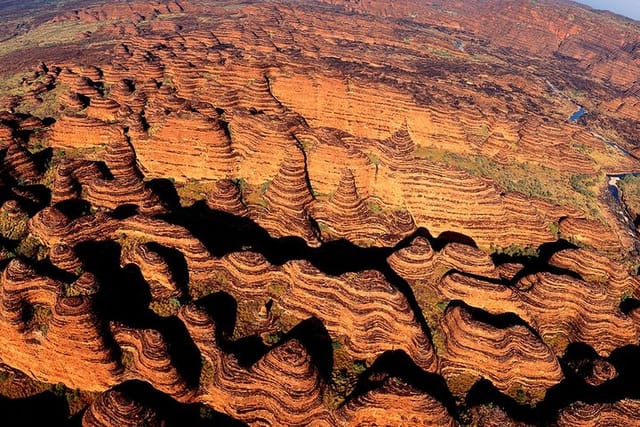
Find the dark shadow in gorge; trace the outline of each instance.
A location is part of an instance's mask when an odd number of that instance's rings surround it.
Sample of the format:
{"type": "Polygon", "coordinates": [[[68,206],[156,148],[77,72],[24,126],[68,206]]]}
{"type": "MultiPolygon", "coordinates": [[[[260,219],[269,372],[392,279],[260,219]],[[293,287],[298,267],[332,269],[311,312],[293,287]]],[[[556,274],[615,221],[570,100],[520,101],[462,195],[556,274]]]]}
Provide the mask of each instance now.
{"type": "MultiPolygon", "coordinates": [[[[302,238],[296,237],[272,238],[266,230],[250,219],[211,209],[201,200],[190,206],[162,216],[167,222],[183,226],[202,242],[213,255],[219,257],[235,251],[250,250],[261,253],[272,265],[280,265],[292,260],[306,260],[323,273],[335,276],[350,272],[357,272],[367,270],[377,270],[397,289],[405,296],[424,333],[431,339],[430,332],[410,285],[390,267],[386,260],[398,247],[409,244],[412,239],[419,235],[426,235],[432,241],[436,240],[424,229],[419,229],[411,236],[406,238],[395,247],[360,247],[344,239],[323,243],[319,248],[310,248],[302,238]]],[[[445,237],[437,244],[444,244],[445,237]]],[[[456,240],[460,237],[455,233],[456,240]]]]}
{"type": "Polygon", "coordinates": [[[108,214],[111,216],[111,217],[118,220],[122,220],[138,214],[139,212],[139,206],[132,204],[124,204],[119,206],[108,214]]]}
{"type": "Polygon", "coordinates": [[[225,340],[232,336],[236,323],[237,303],[234,297],[224,291],[220,291],[208,295],[197,300],[196,303],[199,307],[203,308],[214,321],[216,326],[216,338],[219,340],[225,340]]]}
{"type": "MultiPolygon", "coordinates": [[[[409,244],[417,235],[424,235],[437,247],[442,247],[451,240],[458,242],[462,239],[457,233],[445,234],[437,241],[424,229],[418,230],[395,247],[382,248],[378,247],[363,248],[343,239],[325,243],[318,248],[310,248],[304,240],[298,237],[272,238],[267,231],[250,219],[211,209],[202,201],[162,216],[169,222],[183,226],[202,242],[213,255],[219,257],[235,251],[250,250],[261,253],[271,264],[279,265],[292,260],[307,260],[325,274],[334,275],[367,270],[377,270],[397,289],[405,296],[424,334],[431,340],[431,333],[409,284],[390,267],[386,260],[397,248],[409,244]]],[[[245,367],[255,363],[268,349],[257,336],[249,336],[232,342],[221,340],[221,346],[234,354],[245,367]]],[[[315,361],[321,371],[325,370],[330,375],[329,367],[334,363],[326,357],[315,357],[315,361]]],[[[225,330],[228,334],[234,321],[227,320],[225,330]]],[[[219,299],[229,299],[217,294],[210,302],[219,299]]],[[[217,309],[210,309],[209,313],[217,313],[217,309]]],[[[228,312],[225,317],[230,320],[228,312]]]]}
{"type": "MultiPolygon", "coordinates": [[[[248,367],[260,360],[271,348],[257,335],[246,336],[235,340],[231,339],[236,322],[237,312],[237,302],[233,297],[225,292],[217,292],[197,300],[196,304],[205,310],[214,321],[216,326],[216,341],[221,350],[234,355],[241,366],[248,367]]],[[[330,379],[333,363],[332,341],[323,323],[314,316],[300,322],[279,339],[276,346],[281,345],[292,339],[296,339],[302,344],[325,381],[330,379]]]]}
{"type": "Polygon", "coordinates": [[[477,248],[476,242],[469,236],[465,235],[461,233],[450,231],[445,231],[438,235],[438,237],[434,239],[432,237],[430,242],[434,250],[438,251],[442,249],[445,245],[452,243],[458,243],[463,245],[472,247],[477,248]]]}
{"type": "Polygon", "coordinates": [[[559,360],[565,379],[555,386],[548,389],[544,400],[534,407],[517,402],[512,398],[498,391],[489,381],[483,380],[475,384],[467,395],[467,406],[487,404],[494,404],[500,406],[512,417],[517,420],[534,425],[550,425],[556,420],[560,410],[578,401],[589,404],[596,403],[612,403],[627,398],[636,399],[640,398],[640,367],[637,362],[640,357],[640,346],[626,346],[613,351],[609,358],[600,358],[592,347],[583,343],[572,343],[567,349],[564,356],[559,360]],[[614,366],[619,374],[617,377],[598,386],[592,386],[585,382],[585,373],[583,368],[589,369],[588,365],[598,359],[606,360],[614,366]]]}
{"type": "Polygon", "coordinates": [[[80,276],[60,269],[52,264],[49,258],[46,258],[40,261],[35,261],[32,259],[25,260],[34,270],[38,275],[49,277],[60,282],[69,284],[75,281],[80,276]]]}
{"type": "Polygon", "coordinates": [[[9,200],[16,200],[21,208],[31,217],[50,204],[51,196],[51,191],[43,185],[37,184],[19,185],[12,177],[4,176],[0,173],[0,180],[6,184],[0,186],[0,205],[9,200]]]}
{"type": "MultiPolygon", "coordinates": [[[[311,248],[299,237],[273,238],[259,225],[247,218],[209,209],[201,200],[188,207],[178,209],[162,217],[169,222],[184,226],[216,256],[222,256],[235,251],[250,250],[262,253],[271,264],[280,265],[291,260],[307,260],[324,273],[334,275],[371,269],[381,272],[387,280],[406,296],[426,334],[430,333],[410,286],[388,266],[386,258],[396,250],[406,246],[417,236],[425,237],[437,251],[450,242],[472,244],[455,236],[444,233],[435,240],[426,229],[419,229],[392,248],[361,248],[347,241],[327,242],[319,248],[311,248]]],[[[593,391],[563,361],[563,367],[567,379],[550,389],[544,401],[534,408],[520,404],[497,390],[486,382],[481,382],[472,388],[468,397],[470,405],[492,401],[501,405],[515,418],[532,422],[536,420],[553,420],[559,408],[581,399],[590,397],[594,401],[610,401],[605,392],[593,391]]],[[[567,241],[559,241],[539,246],[539,255],[534,257],[494,255],[494,261],[498,264],[504,262],[521,262],[525,268],[511,281],[511,285],[525,275],[543,271],[580,277],[574,272],[549,266],[548,262],[552,255],[561,250],[576,247],[567,241]]],[[[256,336],[246,337],[248,341],[236,340],[226,349],[239,356],[245,366],[257,361],[268,349],[256,336]]],[[[631,384],[624,376],[635,378],[627,361],[634,353],[631,349],[619,354],[627,373],[621,375],[620,384],[631,384]]],[[[509,315],[496,317],[475,313],[482,318],[489,317],[492,322],[505,325],[521,323],[518,318],[509,315]]],[[[433,382],[434,378],[415,374],[414,378],[422,378],[416,384],[422,388],[429,387],[424,381],[433,382]]],[[[406,358],[397,359],[392,363],[396,368],[407,365],[414,363],[406,358]]],[[[615,396],[628,395],[635,393],[630,387],[623,387],[615,396]]],[[[451,398],[445,384],[440,392],[443,402],[451,398]]],[[[223,327],[223,331],[232,331],[235,320],[226,320],[229,326],[223,327]]],[[[360,391],[373,385],[361,379],[360,391]]],[[[448,408],[455,414],[453,407],[448,403],[448,408]]],[[[604,384],[598,390],[605,390],[604,384]]]]}
{"type": "Polygon", "coordinates": [[[52,167],[53,150],[51,147],[47,147],[31,155],[31,159],[32,158],[37,168],[40,173],[45,173],[48,168],[52,167]]]}
{"type": "Polygon", "coordinates": [[[120,321],[131,325],[135,325],[142,322],[145,317],[144,312],[151,301],[151,296],[148,285],[139,273],[133,267],[123,268],[120,265],[121,249],[119,244],[113,241],[86,241],[76,245],[74,251],[83,264],[84,270],[93,273],[100,286],[100,290],[96,296],[96,303],[103,319],[107,321],[120,321]]]}
{"type": "Polygon", "coordinates": [[[640,309],[640,300],[632,297],[628,298],[623,298],[620,304],[620,308],[622,312],[626,315],[630,313],[635,310],[640,309]]]}
{"type": "MultiPolygon", "coordinates": [[[[86,271],[93,273],[99,284],[99,290],[95,297],[96,310],[103,322],[117,321],[134,328],[143,329],[147,328],[159,330],[166,342],[171,360],[190,386],[197,386],[199,379],[201,367],[200,353],[188,332],[183,322],[174,316],[164,317],[158,315],[148,308],[151,298],[149,287],[142,275],[138,266],[131,264],[120,267],[120,245],[112,241],[97,242],[89,241],[78,244],[74,249],[86,271]]],[[[118,345],[111,345],[117,352],[118,345]]]]}
{"type": "Polygon", "coordinates": [[[234,297],[224,291],[219,291],[203,297],[197,300],[196,303],[200,308],[204,309],[215,323],[215,333],[216,343],[222,351],[233,354],[236,358],[241,366],[248,367],[252,365],[260,359],[269,349],[258,335],[249,335],[233,340],[232,338],[237,319],[237,303],[234,297]]]}
{"type": "Polygon", "coordinates": [[[464,301],[458,300],[452,300],[448,305],[445,312],[455,307],[459,307],[469,313],[474,321],[484,323],[498,329],[504,329],[515,326],[522,326],[526,328],[536,337],[542,340],[538,332],[534,329],[520,317],[514,313],[508,312],[497,314],[493,314],[481,309],[467,305],[464,301]]]}
{"type": "Polygon", "coordinates": [[[157,178],[146,182],[145,186],[160,198],[162,205],[171,211],[180,209],[180,198],[178,195],[174,185],[169,179],[163,178],[157,178]]]}
{"type": "Polygon", "coordinates": [[[549,264],[550,259],[556,253],[568,249],[579,249],[576,245],[563,239],[560,239],[554,242],[544,243],[537,248],[538,255],[534,256],[521,255],[493,254],[492,258],[496,266],[505,263],[519,263],[524,266],[508,283],[514,285],[521,279],[529,275],[541,272],[547,272],[559,275],[567,275],[577,279],[583,279],[578,273],[567,269],[556,267],[549,264]]]}
{"type": "Polygon", "coordinates": [[[281,343],[284,343],[291,339],[297,339],[305,348],[312,360],[323,380],[328,382],[330,380],[334,362],[333,357],[332,341],[330,336],[323,323],[314,316],[299,323],[293,328],[282,338],[281,343]]]}
{"type": "Polygon", "coordinates": [[[64,426],[69,425],[69,410],[67,402],[64,398],[56,395],[50,391],[46,391],[26,398],[10,399],[0,395],[0,412],[3,414],[1,418],[3,426],[11,427],[28,426],[64,426]]]}
{"type": "Polygon", "coordinates": [[[71,220],[77,219],[85,215],[90,212],[91,207],[90,203],[84,200],[80,199],[69,199],[57,203],[53,206],[71,220]]]}
{"type": "MultiPolygon", "coordinates": [[[[443,233],[435,239],[425,228],[419,228],[394,247],[384,248],[377,247],[363,248],[345,240],[334,241],[325,243],[319,248],[310,248],[305,241],[298,237],[273,238],[261,227],[250,219],[209,209],[204,202],[197,202],[191,206],[165,216],[166,220],[183,226],[191,231],[215,256],[222,256],[230,252],[247,249],[259,252],[272,264],[279,265],[291,260],[307,260],[325,274],[335,275],[372,269],[381,272],[394,287],[403,293],[409,302],[425,334],[431,338],[431,334],[410,285],[388,265],[386,258],[398,249],[408,246],[416,237],[421,236],[429,241],[434,250],[440,250],[449,243],[460,243],[474,246],[474,242],[456,233],[443,233]]],[[[536,257],[494,255],[494,262],[521,262],[525,266],[512,281],[494,281],[498,285],[510,286],[526,275],[544,271],[556,274],[567,274],[577,278],[581,277],[575,272],[550,266],[549,261],[552,255],[560,250],[577,248],[563,239],[558,241],[541,245],[536,257]]],[[[514,324],[524,325],[538,338],[539,334],[517,316],[509,314],[493,316],[478,310],[471,309],[473,315],[488,323],[503,327],[514,324]]],[[[550,401],[558,400],[563,395],[550,392],[550,401]]],[[[253,348],[255,358],[260,352],[259,345],[253,348]]],[[[509,408],[518,408],[512,404],[509,408]]]]}

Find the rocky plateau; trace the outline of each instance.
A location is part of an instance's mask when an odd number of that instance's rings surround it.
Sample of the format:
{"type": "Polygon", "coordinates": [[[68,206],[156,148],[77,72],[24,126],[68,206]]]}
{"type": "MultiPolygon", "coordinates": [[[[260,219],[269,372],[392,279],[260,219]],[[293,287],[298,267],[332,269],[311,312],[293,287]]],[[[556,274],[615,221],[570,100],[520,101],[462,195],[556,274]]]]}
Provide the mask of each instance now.
{"type": "Polygon", "coordinates": [[[140,426],[627,426],[640,425],[640,114],[640,23],[563,0],[197,0],[173,1],[31,0],[0,3],[0,402],[4,409],[1,425],[140,426]]]}

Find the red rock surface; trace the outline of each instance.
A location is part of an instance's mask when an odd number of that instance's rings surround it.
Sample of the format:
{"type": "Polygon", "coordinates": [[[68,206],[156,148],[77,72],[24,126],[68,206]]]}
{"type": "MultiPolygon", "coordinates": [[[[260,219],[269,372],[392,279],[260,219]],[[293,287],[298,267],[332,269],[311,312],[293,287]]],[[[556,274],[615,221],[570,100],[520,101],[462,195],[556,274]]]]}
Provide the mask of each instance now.
{"type": "Polygon", "coordinates": [[[38,4],[9,4],[1,13],[0,78],[0,361],[15,373],[0,378],[0,396],[34,395],[48,388],[65,413],[86,425],[170,425],[187,421],[276,425],[631,425],[638,423],[638,348],[640,328],[640,241],[627,202],[636,196],[610,176],[640,173],[639,52],[640,24],[562,0],[384,1],[116,1],[94,1],[48,8],[38,4]],[[585,117],[569,119],[581,107],[585,117]]]}

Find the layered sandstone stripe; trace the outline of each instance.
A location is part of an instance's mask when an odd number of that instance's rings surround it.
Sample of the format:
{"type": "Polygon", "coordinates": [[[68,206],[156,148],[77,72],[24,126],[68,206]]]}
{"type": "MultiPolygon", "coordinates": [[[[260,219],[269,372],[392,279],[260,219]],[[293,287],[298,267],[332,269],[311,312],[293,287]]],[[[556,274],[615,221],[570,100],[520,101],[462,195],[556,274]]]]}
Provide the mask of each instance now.
{"type": "Polygon", "coordinates": [[[515,289],[510,287],[456,274],[449,275],[442,280],[437,288],[431,288],[444,300],[462,300],[467,304],[497,315],[504,313],[514,313],[539,333],[543,339],[557,355],[563,354],[568,344],[584,342],[590,345],[601,355],[606,357],[616,348],[630,344],[637,340],[637,333],[632,319],[622,313],[619,306],[621,297],[607,289],[606,285],[586,282],[564,275],[556,275],[549,273],[536,273],[525,276],[515,284],[515,289]]]}
{"type": "Polygon", "coordinates": [[[96,176],[91,179],[83,179],[78,176],[78,180],[83,189],[83,197],[93,205],[97,207],[103,207],[109,209],[115,209],[123,205],[136,205],[141,213],[156,214],[164,212],[159,197],[146,186],[136,165],[136,154],[123,134],[119,138],[115,139],[106,146],[104,154],[104,160],[114,178],[110,179],[105,178],[100,175],[96,176]]]}
{"type": "Polygon", "coordinates": [[[308,209],[314,199],[309,187],[304,153],[299,147],[292,147],[286,153],[286,157],[277,174],[264,193],[264,198],[268,204],[268,210],[258,216],[257,221],[275,237],[283,237],[289,235],[296,235],[301,237],[311,246],[319,246],[320,242],[317,235],[317,231],[311,221],[308,209]]]}
{"type": "Polygon", "coordinates": [[[196,392],[189,386],[184,378],[174,365],[164,338],[161,333],[153,329],[141,329],[133,328],[117,323],[111,323],[110,328],[114,339],[123,351],[124,377],[128,379],[137,379],[148,382],[158,390],[167,394],[178,400],[190,401],[196,392]]]}
{"type": "Polygon", "coordinates": [[[481,378],[486,378],[499,390],[507,394],[514,394],[518,390],[522,390],[533,401],[540,401],[544,397],[546,390],[562,381],[564,377],[555,355],[543,342],[524,326],[518,325],[499,327],[474,319],[469,311],[461,307],[453,307],[447,310],[441,325],[444,341],[442,351],[442,374],[447,380],[451,389],[458,393],[466,393],[471,385],[481,378]]]}
{"type": "Polygon", "coordinates": [[[496,268],[488,255],[482,251],[469,245],[457,243],[448,243],[439,252],[433,249],[427,238],[419,236],[414,238],[408,246],[400,249],[389,256],[387,260],[391,267],[404,278],[410,281],[438,280],[451,272],[462,272],[467,274],[492,278],[497,278],[496,268]]]}
{"type": "Polygon", "coordinates": [[[584,280],[593,283],[606,284],[609,291],[612,295],[621,298],[626,292],[630,296],[637,292],[640,286],[640,282],[636,276],[631,274],[623,264],[613,261],[599,254],[592,250],[582,249],[557,251],[549,261],[550,265],[569,270],[579,274],[584,280]]]}
{"type": "Polygon", "coordinates": [[[63,292],[63,284],[47,277],[40,276],[25,264],[17,260],[12,260],[4,270],[1,277],[2,285],[0,319],[0,325],[3,351],[2,360],[40,380],[51,383],[61,382],[73,388],[92,391],[101,391],[121,381],[121,368],[114,358],[114,351],[109,340],[105,337],[103,321],[97,316],[94,302],[90,296],[64,297],[63,292]],[[39,320],[37,324],[30,326],[26,321],[26,307],[48,311],[50,315],[39,320]]]}
{"type": "Polygon", "coordinates": [[[83,427],[109,427],[113,426],[134,427],[142,426],[155,427],[159,427],[163,425],[162,421],[153,410],[130,398],[117,388],[114,388],[104,392],[91,404],[81,419],[83,427]]]}
{"type": "MultiPolygon", "coordinates": [[[[49,250],[29,262],[10,238],[3,249],[0,315],[1,358],[39,379],[101,392],[128,379],[143,380],[184,403],[200,401],[252,425],[322,425],[456,425],[442,403],[425,392],[392,379],[358,392],[337,410],[327,409],[325,380],[320,378],[312,351],[287,335],[295,325],[314,317],[349,358],[371,363],[388,351],[403,351],[421,369],[444,376],[451,390],[462,391],[482,376],[503,393],[535,403],[563,378],[558,363],[571,343],[589,345],[599,355],[578,375],[595,388],[623,374],[606,358],[639,342],[638,280],[620,260],[633,246],[633,238],[618,227],[602,200],[596,202],[604,217],[594,220],[590,209],[528,196],[520,182],[492,182],[493,168],[528,167],[565,178],[635,171],[639,163],[605,142],[627,147],[636,133],[637,29],[631,24],[575,6],[516,1],[505,14],[499,1],[453,1],[433,6],[411,1],[333,2],[334,6],[317,4],[156,2],[87,6],[56,17],[48,23],[89,23],[98,25],[69,44],[88,47],[81,60],[70,58],[64,49],[32,47],[47,62],[20,81],[22,94],[0,101],[9,111],[48,107],[56,123],[19,113],[0,113],[0,133],[6,189],[0,214],[11,221],[31,216],[27,231],[49,250]],[[329,240],[345,239],[357,245],[397,249],[386,261],[399,277],[370,270],[332,274],[293,253],[274,266],[260,253],[241,251],[214,257],[200,240],[163,208],[149,181],[156,178],[172,179],[182,185],[208,188],[200,193],[209,209],[257,222],[274,238],[294,239],[306,255],[329,240]],[[104,323],[95,301],[110,283],[99,283],[83,266],[77,252],[85,241],[119,242],[122,266],[137,265],[153,300],[177,299],[179,316],[202,355],[201,385],[188,384],[171,357],[171,340],[149,324],[104,323]],[[257,313],[237,312],[238,322],[253,323],[258,332],[276,330],[287,338],[265,348],[253,364],[240,363],[217,338],[215,323],[194,299],[210,291],[225,292],[257,313]],[[488,252],[513,245],[535,248],[562,237],[587,248],[558,251],[547,260],[509,262],[495,266],[488,252]],[[166,253],[185,258],[191,288],[188,296],[178,284],[166,253]],[[51,202],[39,200],[28,184],[44,182],[53,174],[51,202]],[[40,174],[47,153],[30,155],[44,146],[54,147],[53,170],[40,174]],[[579,102],[590,112],[581,123],[567,123],[579,102]],[[67,209],[74,199],[93,208],[75,215],[67,209]],[[528,17],[525,27],[512,17],[528,17]],[[578,67],[580,80],[567,71],[578,67]],[[50,268],[56,279],[42,274],[50,268]]],[[[573,405],[560,410],[559,425],[633,425],[638,407],[633,400],[573,405]]],[[[159,423],[157,416],[112,388],[85,413],[86,424],[159,423]]],[[[495,407],[488,425],[514,421],[495,407]]]]}
{"type": "Polygon", "coordinates": [[[185,181],[191,179],[207,179],[214,180],[234,178],[238,176],[236,154],[221,124],[214,118],[193,114],[182,113],[178,115],[173,115],[151,123],[150,136],[143,139],[135,139],[133,142],[139,161],[152,176],[161,177],[172,177],[179,181],[185,181]]]}
{"type": "Polygon", "coordinates": [[[113,139],[117,138],[119,134],[119,130],[116,126],[108,124],[100,120],[80,115],[75,115],[63,114],[52,127],[50,142],[51,147],[69,149],[103,147],[113,139]]]}
{"type": "Polygon", "coordinates": [[[576,403],[561,411],[558,421],[558,425],[563,427],[567,426],[595,426],[599,427],[610,426],[627,426],[636,425],[638,420],[638,413],[640,410],[640,403],[638,400],[624,399],[617,402],[611,403],[602,403],[588,404],[580,402],[576,403]]]}
{"type": "Polygon", "coordinates": [[[27,149],[22,146],[17,140],[13,140],[9,145],[3,159],[2,170],[17,181],[32,182],[38,178],[40,174],[32,156],[27,149]]]}
{"type": "Polygon", "coordinates": [[[82,263],[73,249],[73,248],[63,243],[56,243],[50,248],[49,255],[50,260],[53,265],[62,270],[73,273],[82,268],[82,263]]]}
{"type": "Polygon", "coordinates": [[[389,379],[381,386],[351,400],[347,404],[336,411],[333,418],[334,425],[350,426],[379,425],[394,426],[392,425],[415,426],[429,425],[440,426],[457,426],[458,424],[441,403],[431,396],[408,385],[404,384],[398,379],[389,379]]]}
{"type": "Polygon", "coordinates": [[[159,299],[178,298],[182,296],[182,291],[175,279],[171,267],[166,259],[159,253],[147,244],[137,244],[128,251],[123,251],[121,255],[121,261],[123,265],[132,264],[139,267],[142,275],[149,286],[152,299],[156,300],[159,299]]]}
{"type": "Polygon", "coordinates": [[[248,216],[248,211],[242,200],[242,194],[236,185],[231,180],[220,180],[216,182],[214,187],[206,198],[206,204],[210,209],[228,213],[233,215],[242,216],[248,216]]]}
{"type": "Polygon", "coordinates": [[[270,351],[256,363],[249,368],[243,368],[233,356],[221,352],[215,340],[216,326],[208,315],[202,310],[192,305],[188,305],[181,309],[179,314],[207,364],[207,374],[201,380],[199,400],[217,410],[228,414],[249,424],[288,425],[305,425],[312,423],[319,425],[330,425],[327,419],[328,415],[321,398],[322,383],[317,372],[303,346],[295,340],[288,341],[270,351]],[[279,387],[280,380],[287,387],[279,387]]]}
{"type": "Polygon", "coordinates": [[[302,321],[314,316],[322,321],[331,336],[343,343],[345,351],[355,360],[373,360],[388,350],[403,350],[422,368],[428,371],[437,371],[437,361],[430,342],[405,296],[384,279],[380,273],[372,270],[335,276],[325,275],[306,261],[290,261],[280,267],[272,266],[259,254],[246,252],[231,254],[210,265],[209,271],[223,278],[219,286],[241,301],[249,299],[272,300],[284,313],[302,321]]]}
{"type": "Polygon", "coordinates": [[[375,214],[360,197],[357,189],[354,175],[349,168],[343,170],[337,189],[326,202],[318,202],[313,205],[312,210],[313,216],[319,223],[323,238],[346,239],[359,245],[369,246],[377,241],[382,236],[396,236],[392,244],[414,230],[413,220],[407,212],[395,212],[391,214],[375,214]]]}

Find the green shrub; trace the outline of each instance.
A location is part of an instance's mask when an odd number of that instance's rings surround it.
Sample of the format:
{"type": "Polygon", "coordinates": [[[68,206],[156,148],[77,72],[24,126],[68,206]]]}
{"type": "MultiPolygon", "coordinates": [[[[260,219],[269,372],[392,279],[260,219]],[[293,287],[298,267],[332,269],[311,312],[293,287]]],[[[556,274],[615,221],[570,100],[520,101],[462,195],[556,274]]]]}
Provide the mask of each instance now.
{"type": "Polygon", "coordinates": [[[28,227],[27,223],[29,219],[28,215],[25,213],[20,213],[13,215],[8,212],[2,212],[0,215],[0,232],[5,239],[14,240],[20,240],[26,237],[28,231],[28,227]]]}
{"type": "Polygon", "coordinates": [[[274,332],[266,335],[263,340],[265,344],[269,345],[273,345],[278,343],[281,340],[282,336],[279,332],[274,332]]]}
{"type": "Polygon", "coordinates": [[[31,234],[28,235],[28,236],[21,240],[17,248],[16,249],[16,253],[19,255],[32,260],[38,261],[42,260],[46,258],[48,254],[48,248],[42,244],[38,238],[31,234]]]}
{"type": "Polygon", "coordinates": [[[38,330],[44,334],[48,333],[48,327],[52,314],[51,309],[49,306],[42,304],[36,304],[27,308],[25,315],[27,322],[27,329],[38,330]]]}
{"type": "Polygon", "coordinates": [[[159,316],[164,317],[168,317],[176,315],[180,306],[180,302],[174,298],[164,299],[153,301],[149,304],[149,308],[155,313],[159,316]]]}
{"type": "Polygon", "coordinates": [[[492,245],[491,250],[493,254],[500,255],[506,255],[512,257],[539,257],[539,249],[529,245],[523,246],[516,244],[512,244],[506,247],[497,247],[492,245]]]}
{"type": "Polygon", "coordinates": [[[559,238],[559,224],[556,222],[551,223],[547,224],[547,227],[551,234],[557,239],[559,238]]]}
{"type": "Polygon", "coordinates": [[[591,188],[595,183],[595,180],[593,176],[585,174],[575,174],[570,177],[570,184],[573,189],[578,192],[586,196],[591,197],[595,197],[595,195],[591,188]]]}

